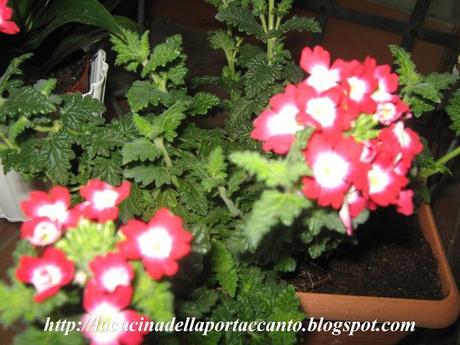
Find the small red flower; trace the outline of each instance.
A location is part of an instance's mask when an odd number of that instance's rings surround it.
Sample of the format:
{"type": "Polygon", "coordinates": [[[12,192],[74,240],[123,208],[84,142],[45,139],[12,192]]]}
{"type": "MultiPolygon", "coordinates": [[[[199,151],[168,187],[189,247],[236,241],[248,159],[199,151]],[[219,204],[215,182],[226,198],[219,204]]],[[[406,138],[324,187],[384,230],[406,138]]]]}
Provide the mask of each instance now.
{"type": "Polygon", "coordinates": [[[367,199],[358,191],[352,186],[349,191],[346,195],[345,200],[339,212],[339,216],[343,223],[347,232],[347,234],[351,236],[353,233],[353,229],[352,220],[358,216],[368,205],[367,199]]]}
{"type": "Polygon", "coordinates": [[[342,60],[336,60],[332,66],[329,65],[331,61],[329,52],[325,50],[320,46],[316,46],[312,49],[308,47],[303,49],[301,56],[300,64],[303,69],[311,75],[306,80],[306,84],[321,92],[325,91],[337,85],[341,79],[343,71],[346,65],[346,63],[342,60]]]}
{"type": "Polygon", "coordinates": [[[6,34],[11,34],[9,35],[17,34],[20,30],[16,23],[12,21],[11,20],[13,13],[12,9],[9,7],[7,7],[7,4],[8,0],[0,0],[0,32],[2,32],[6,34]]]}
{"type": "Polygon", "coordinates": [[[93,179],[88,182],[88,184],[80,189],[80,193],[86,202],[81,205],[84,216],[90,219],[96,219],[100,222],[104,222],[117,219],[119,214],[118,205],[130,195],[131,183],[125,180],[119,187],[114,187],[98,179],[93,179]]]}
{"type": "Polygon", "coordinates": [[[61,237],[62,233],[61,226],[57,223],[45,217],[40,217],[24,222],[21,226],[21,237],[28,240],[32,244],[36,246],[46,246],[54,243],[61,237]]]}
{"type": "Polygon", "coordinates": [[[95,281],[90,281],[85,288],[83,300],[83,305],[84,309],[87,313],[82,317],[81,322],[85,336],[91,340],[91,345],[140,345],[148,331],[140,327],[130,330],[129,327],[138,324],[142,321],[149,322],[148,318],[139,314],[135,310],[126,309],[131,302],[133,291],[132,287],[122,286],[118,287],[113,293],[108,294],[101,290],[95,281]]]}
{"type": "Polygon", "coordinates": [[[376,66],[376,62],[375,59],[369,58],[364,62],[368,65],[372,65],[375,66],[374,72],[374,76],[378,82],[378,86],[375,92],[371,96],[374,101],[381,103],[391,101],[394,95],[398,88],[399,80],[397,74],[391,72],[391,67],[388,65],[382,65],[376,66]]]}
{"type": "Polygon", "coordinates": [[[132,220],[120,229],[126,239],[118,245],[121,252],[129,259],[142,259],[145,267],[151,277],[157,280],[165,276],[172,276],[177,273],[179,266],[177,261],[187,255],[190,251],[190,243],[192,239],[192,235],[187,231],[183,229],[183,224],[182,220],[179,216],[175,216],[167,209],[164,208],[157,211],[148,224],[137,220],[132,220]]]}
{"type": "Polygon", "coordinates": [[[58,293],[61,288],[66,285],[71,283],[74,276],[75,267],[72,261],[68,260],[63,252],[53,247],[48,247],[41,258],[26,256],[20,257],[19,266],[16,272],[16,276],[19,281],[32,284],[38,292],[33,299],[39,303],[48,298],[58,293]]]}
{"type": "Polygon", "coordinates": [[[80,214],[76,209],[70,210],[70,194],[67,188],[59,186],[55,186],[48,193],[40,191],[34,191],[29,194],[29,199],[21,203],[21,208],[26,216],[32,219],[45,217],[63,227],[71,227],[77,224],[80,214]]]}
{"type": "Polygon", "coordinates": [[[270,101],[270,108],[261,113],[254,121],[254,129],[250,136],[254,139],[264,142],[263,146],[264,152],[272,151],[279,154],[284,154],[288,152],[294,140],[296,132],[305,128],[298,122],[297,117],[299,110],[295,100],[297,92],[297,88],[293,85],[288,85],[283,93],[273,96],[270,101]]]}
{"type": "Polygon", "coordinates": [[[360,177],[361,172],[359,159],[361,155],[362,146],[355,142],[353,138],[344,138],[340,135],[327,135],[318,133],[313,135],[309,142],[304,154],[308,165],[312,168],[313,176],[303,178],[303,192],[309,198],[317,201],[320,206],[328,206],[330,205],[336,209],[340,208],[343,202],[345,194],[353,182],[360,177]]]}
{"type": "Polygon", "coordinates": [[[397,211],[402,214],[407,215],[412,215],[414,211],[413,198],[414,194],[412,190],[405,190],[400,192],[396,205],[397,207],[397,211]]]}
{"type": "Polygon", "coordinates": [[[96,256],[89,265],[91,270],[93,273],[95,282],[105,291],[110,292],[114,292],[117,287],[122,286],[130,286],[131,282],[134,277],[134,273],[132,268],[123,255],[119,253],[110,253],[104,256],[96,256]]]}
{"type": "Polygon", "coordinates": [[[401,100],[395,95],[391,101],[383,102],[377,105],[375,116],[380,123],[387,126],[399,120],[405,113],[409,111],[408,105],[401,100]]]}

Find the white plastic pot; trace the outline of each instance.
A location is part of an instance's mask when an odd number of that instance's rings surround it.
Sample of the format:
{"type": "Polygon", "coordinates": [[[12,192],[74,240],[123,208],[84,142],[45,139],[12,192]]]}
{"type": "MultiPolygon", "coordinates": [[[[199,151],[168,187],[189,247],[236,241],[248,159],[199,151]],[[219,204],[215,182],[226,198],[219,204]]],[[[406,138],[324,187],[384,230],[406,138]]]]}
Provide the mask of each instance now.
{"type": "MultiPolygon", "coordinates": [[[[20,208],[20,203],[27,198],[30,191],[34,189],[32,182],[25,182],[20,174],[14,171],[10,171],[6,176],[3,171],[3,167],[0,161],[0,218],[5,218],[9,221],[14,222],[24,221],[25,219],[20,208]]],[[[89,80],[90,80],[90,88],[88,93],[83,96],[89,96],[102,102],[104,101],[107,76],[109,66],[106,62],[106,52],[100,49],[96,54],[91,64],[89,80]]]]}

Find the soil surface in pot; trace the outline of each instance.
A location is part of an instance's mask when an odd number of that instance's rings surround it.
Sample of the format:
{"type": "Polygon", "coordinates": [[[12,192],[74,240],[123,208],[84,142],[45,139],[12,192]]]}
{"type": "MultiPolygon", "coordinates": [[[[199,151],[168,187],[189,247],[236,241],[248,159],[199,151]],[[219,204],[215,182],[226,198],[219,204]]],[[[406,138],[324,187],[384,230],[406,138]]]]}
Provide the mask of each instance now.
{"type": "MultiPolygon", "coordinates": [[[[57,84],[56,88],[55,93],[60,94],[67,92],[71,88],[79,81],[83,73],[85,68],[85,64],[88,59],[89,58],[85,57],[81,59],[74,60],[60,67],[54,72],[52,73],[51,77],[57,79],[57,84]]],[[[89,86],[87,85],[83,93],[88,91],[89,86]]]]}
{"type": "Polygon", "coordinates": [[[430,247],[424,237],[416,216],[408,217],[397,214],[393,209],[389,208],[372,213],[369,221],[359,227],[356,231],[358,245],[344,244],[328,260],[305,262],[300,262],[294,276],[287,279],[295,285],[298,291],[356,295],[422,299],[442,299],[441,283],[439,279],[437,261],[433,255],[430,247]]]}

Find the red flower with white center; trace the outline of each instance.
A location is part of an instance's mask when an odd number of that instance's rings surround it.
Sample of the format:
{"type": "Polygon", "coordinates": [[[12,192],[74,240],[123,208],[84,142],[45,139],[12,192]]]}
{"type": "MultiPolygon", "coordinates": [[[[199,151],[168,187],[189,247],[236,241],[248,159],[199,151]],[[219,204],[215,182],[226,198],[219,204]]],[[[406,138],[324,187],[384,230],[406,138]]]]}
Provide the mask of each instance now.
{"type": "Polygon", "coordinates": [[[347,95],[344,99],[346,108],[356,108],[357,113],[363,113],[371,114],[375,112],[376,103],[371,97],[371,95],[377,87],[377,81],[374,77],[374,69],[368,64],[363,64],[354,59],[353,61],[349,62],[346,69],[343,85],[347,95]]]}
{"type": "Polygon", "coordinates": [[[371,96],[373,100],[379,103],[387,102],[392,100],[393,94],[397,91],[398,87],[399,81],[397,74],[391,72],[391,67],[388,65],[382,65],[376,66],[376,65],[375,59],[368,58],[366,61],[369,65],[375,65],[374,76],[378,82],[378,87],[376,91],[371,96]]]}
{"type": "Polygon", "coordinates": [[[94,279],[98,285],[104,290],[108,292],[114,292],[118,286],[130,286],[131,282],[134,277],[134,273],[132,268],[123,255],[119,253],[110,253],[105,256],[96,256],[90,264],[89,263],[90,268],[94,275],[94,279]]]}
{"type": "Polygon", "coordinates": [[[96,219],[100,222],[104,222],[117,219],[119,212],[118,205],[130,195],[131,183],[125,180],[119,187],[114,187],[109,184],[97,179],[93,179],[88,182],[88,184],[80,189],[80,193],[87,202],[83,203],[82,206],[84,216],[90,219],[96,219]]]}
{"type": "Polygon", "coordinates": [[[63,252],[53,247],[48,247],[41,258],[26,256],[20,257],[19,266],[16,272],[16,277],[19,281],[32,284],[38,292],[33,299],[39,303],[48,298],[58,293],[59,290],[64,286],[72,282],[75,269],[73,262],[67,259],[63,252]]]}
{"type": "Polygon", "coordinates": [[[289,150],[294,140],[296,132],[304,128],[297,120],[297,116],[299,112],[295,99],[297,92],[297,88],[293,85],[288,85],[283,93],[273,96],[270,101],[270,108],[262,112],[254,121],[254,129],[251,134],[251,138],[264,142],[263,149],[265,152],[272,151],[278,154],[286,154],[289,150]]]}
{"type": "Polygon", "coordinates": [[[41,218],[45,217],[63,227],[72,227],[76,225],[80,216],[80,215],[77,209],[70,210],[70,194],[67,188],[59,186],[55,186],[48,193],[40,191],[34,191],[29,194],[29,199],[21,203],[21,207],[25,215],[30,218],[41,218]]]}
{"type": "Polygon", "coordinates": [[[21,226],[21,237],[28,240],[32,244],[36,246],[46,246],[54,243],[60,238],[62,234],[62,230],[59,224],[45,217],[40,217],[24,222],[21,226]]]}
{"type": "Polygon", "coordinates": [[[408,105],[401,100],[396,95],[391,102],[384,102],[377,105],[377,109],[375,115],[374,115],[379,122],[384,125],[390,125],[400,119],[403,115],[405,113],[409,111],[408,105]]]}
{"type": "Polygon", "coordinates": [[[408,181],[406,177],[397,174],[394,170],[394,157],[383,152],[380,152],[376,159],[367,173],[367,188],[366,192],[371,200],[380,206],[387,206],[390,204],[395,204],[402,188],[407,185],[408,181]]]}
{"type": "Polygon", "coordinates": [[[319,93],[314,89],[302,83],[298,88],[296,99],[299,108],[302,112],[298,115],[297,120],[307,126],[312,125],[321,129],[329,130],[331,129],[340,130],[348,124],[343,123],[336,124],[340,121],[343,121],[344,117],[339,114],[340,109],[336,107],[340,102],[342,91],[340,88],[336,87],[330,89],[323,93],[319,93]]]}
{"type": "Polygon", "coordinates": [[[172,276],[177,273],[179,266],[176,261],[189,254],[192,235],[187,231],[183,229],[183,224],[182,219],[178,216],[174,216],[168,209],[164,208],[157,211],[148,224],[137,220],[132,220],[120,229],[126,239],[118,245],[121,252],[129,259],[142,259],[145,267],[151,277],[157,280],[161,279],[164,275],[168,276],[172,276]]]}
{"type": "Polygon", "coordinates": [[[330,205],[338,210],[343,202],[345,194],[354,180],[358,179],[361,172],[359,159],[362,151],[362,146],[355,142],[353,138],[343,138],[339,135],[329,135],[316,133],[312,137],[304,154],[307,162],[312,169],[313,177],[305,177],[303,180],[303,192],[308,198],[316,200],[320,206],[326,206],[330,205]]]}
{"type": "Polygon", "coordinates": [[[11,20],[13,13],[12,9],[9,7],[7,7],[7,4],[8,0],[0,0],[0,32],[7,34],[14,35],[12,34],[17,34],[20,30],[16,23],[12,21],[11,20]]]}
{"type": "Polygon", "coordinates": [[[320,46],[316,46],[312,49],[308,47],[303,49],[301,56],[300,64],[303,69],[311,75],[306,80],[306,84],[321,92],[325,91],[337,85],[341,78],[342,71],[345,67],[346,63],[342,60],[336,60],[332,66],[329,65],[331,61],[329,52],[325,50],[320,46]]]}
{"type": "Polygon", "coordinates": [[[130,327],[142,321],[149,322],[148,318],[139,314],[135,310],[125,309],[130,305],[133,292],[132,287],[120,286],[112,293],[108,294],[103,292],[94,281],[90,281],[85,288],[83,300],[83,307],[86,313],[81,320],[83,334],[91,340],[91,345],[140,345],[143,341],[144,336],[148,334],[148,330],[144,330],[143,327],[135,327],[130,331],[130,327]]]}
{"type": "Polygon", "coordinates": [[[397,211],[400,213],[408,216],[413,214],[414,210],[413,200],[413,196],[414,194],[412,190],[405,190],[400,192],[397,202],[396,201],[397,211]]]}

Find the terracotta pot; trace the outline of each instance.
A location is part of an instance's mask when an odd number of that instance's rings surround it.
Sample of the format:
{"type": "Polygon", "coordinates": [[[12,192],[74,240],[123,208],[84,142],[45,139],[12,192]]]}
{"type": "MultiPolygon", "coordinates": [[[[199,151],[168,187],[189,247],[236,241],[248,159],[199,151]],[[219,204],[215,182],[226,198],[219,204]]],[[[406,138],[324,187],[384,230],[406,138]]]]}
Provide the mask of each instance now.
{"type": "Polygon", "coordinates": [[[84,63],[83,71],[80,77],[72,86],[67,89],[66,88],[66,92],[79,92],[83,94],[87,93],[89,88],[89,80],[90,64],[90,60],[85,58],[84,63]]]}
{"type": "MultiPolygon", "coordinates": [[[[326,320],[355,321],[372,321],[376,319],[380,322],[391,321],[415,321],[417,327],[437,329],[449,326],[457,319],[460,309],[460,303],[458,290],[450,269],[437,229],[430,206],[424,204],[420,209],[418,215],[424,236],[431,247],[439,265],[439,272],[444,300],[427,300],[362,296],[338,295],[319,293],[297,293],[302,307],[308,318],[313,317],[318,321],[322,317],[326,320]]],[[[387,345],[396,344],[410,333],[408,332],[373,332],[357,333],[351,337],[345,333],[335,337],[329,332],[312,332],[305,334],[304,345],[370,345],[387,345]]]]}

